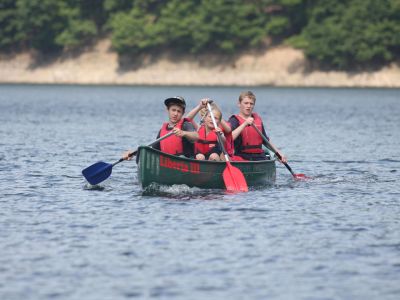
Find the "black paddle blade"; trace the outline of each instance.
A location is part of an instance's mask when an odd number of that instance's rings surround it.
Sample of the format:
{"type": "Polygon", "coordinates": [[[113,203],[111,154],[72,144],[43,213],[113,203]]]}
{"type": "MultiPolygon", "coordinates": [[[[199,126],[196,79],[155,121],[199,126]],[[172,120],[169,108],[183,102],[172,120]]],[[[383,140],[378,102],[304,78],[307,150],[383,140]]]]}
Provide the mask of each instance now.
{"type": "Polygon", "coordinates": [[[240,169],[231,165],[230,162],[227,162],[227,165],[223,173],[223,178],[226,188],[228,192],[248,192],[248,186],[243,174],[240,169]]]}
{"type": "Polygon", "coordinates": [[[108,178],[111,174],[113,165],[103,162],[100,161],[84,169],[82,172],[83,175],[86,179],[91,185],[95,185],[103,181],[108,178]]]}

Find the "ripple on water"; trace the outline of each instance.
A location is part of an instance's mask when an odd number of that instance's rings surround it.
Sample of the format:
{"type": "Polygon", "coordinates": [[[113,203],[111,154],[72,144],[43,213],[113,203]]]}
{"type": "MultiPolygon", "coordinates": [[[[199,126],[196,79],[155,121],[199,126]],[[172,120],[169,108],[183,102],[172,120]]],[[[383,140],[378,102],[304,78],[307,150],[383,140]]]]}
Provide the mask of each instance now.
{"type": "Polygon", "coordinates": [[[192,200],[193,198],[197,199],[208,200],[214,200],[216,195],[224,195],[224,190],[220,189],[215,190],[213,189],[202,189],[195,187],[190,187],[186,185],[177,185],[167,186],[153,183],[145,189],[142,193],[143,196],[153,196],[164,197],[169,199],[182,200],[192,200]]]}
{"type": "Polygon", "coordinates": [[[84,190],[88,190],[91,191],[89,190],[98,191],[104,191],[106,189],[105,186],[99,184],[95,185],[92,185],[88,183],[85,183],[83,187],[84,190]]]}
{"type": "Polygon", "coordinates": [[[258,97],[257,108],[269,121],[272,136],[291,160],[290,164],[297,173],[303,173],[313,178],[297,182],[283,165],[277,164],[277,183],[238,194],[228,194],[223,190],[202,190],[185,186],[153,186],[143,192],[136,176],[137,168],[135,162],[120,164],[107,180],[96,186],[88,185],[80,173],[82,169],[100,158],[112,163],[124,149],[151,142],[165,116],[162,101],[167,94],[187,94],[188,103],[206,93],[218,95],[224,112],[234,113],[232,98],[236,100],[241,88],[145,87],[10,86],[1,86],[0,101],[0,190],[0,293],[3,299],[116,299],[120,298],[201,299],[377,299],[394,300],[399,298],[399,231],[400,213],[398,124],[400,113],[397,90],[272,89],[263,87],[255,88],[258,97]],[[301,128],[285,121],[300,117],[301,128]],[[372,132],[378,143],[370,142],[372,132]]]}

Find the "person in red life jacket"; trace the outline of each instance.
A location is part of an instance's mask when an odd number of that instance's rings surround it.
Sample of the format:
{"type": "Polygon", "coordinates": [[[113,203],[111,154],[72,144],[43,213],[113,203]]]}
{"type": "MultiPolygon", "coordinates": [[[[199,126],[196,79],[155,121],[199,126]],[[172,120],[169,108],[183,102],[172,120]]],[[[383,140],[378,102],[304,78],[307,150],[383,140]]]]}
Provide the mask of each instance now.
{"type": "MultiPolygon", "coordinates": [[[[183,116],[186,107],[186,103],[183,97],[177,96],[175,97],[168,98],[164,101],[167,111],[169,120],[163,124],[157,136],[157,139],[167,134],[172,131],[174,134],[154,145],[153,148],[157,149],[163,152],[179,156],[183,155],[190,158],[194,158],[194,142],[198,140],[199,136],[195,129],[195,128],[191,121],[183,116]]],[[[123,156],[124,159],[131,159],[127,156],[131,151],[127,151],[123,156]]]]}
{"type": "Polygon", "coordinates": [[[224,133],[221,136],[225,148],[229,154],[229,150],[233,149],[233,145],[229,146],[232,142],[230,125],[222,119],[222,113],[212,100],[206,98],[199,101],[199,105],[195,107],[192,111],[187,114],[187,118],[191,119],[198,131],[199,139],[195,144],[195,158],[199,160],[211,160],[216,161],[225,160],[222,150],[218,142],[217,134],[224,133]],[[207,107],[207,103],[211,103],[211,108],[218,127],[214,128],[211,116],[208,111],[207,107]],[[193,119],[199,112],[202,118],[200,124],[195,123],[193,119]]]}
{"type": "Polygon", "coordinates": [[[165,106],[166,104],[169,121],[163,124],[157,136],[157,138],[161,137],[172,131],[175,133],[154,146],[154,148],[166,153],[180,156],[183,155],[190,158],[194,158],[194,142],[198,140],[199,136],[195,129],[195,128],[191,121],[187,118],[182,118],[186,107],[186,103],[183,97],[177,96],[166,99],[164,102],[165,106]]]}
{"type": "Polygon", "coordinates": [[[255,95],[250,91],[240,93],[238,102],[239,114],[231,116],[229,120],[232,130],[232,135],[234,142],[235,160],[247,160],[254,161],[267,159],[264,150],[261,148],[264,143],[262,138],[251,125],[254,124],[263,134],[267,138],[274,150],[280,154],[282,158],[282,162],[287,162],[286,158],[271,142],[265,131],[263,123],[259,115],[253,111],[255,105],[256,99],[255,95]]]}

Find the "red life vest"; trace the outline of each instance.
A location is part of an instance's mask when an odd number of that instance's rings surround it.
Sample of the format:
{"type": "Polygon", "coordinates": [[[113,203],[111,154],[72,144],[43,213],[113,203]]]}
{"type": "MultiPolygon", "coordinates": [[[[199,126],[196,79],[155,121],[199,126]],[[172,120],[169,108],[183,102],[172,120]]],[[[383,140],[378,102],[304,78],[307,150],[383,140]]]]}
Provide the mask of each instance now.
{"type": "MultiPolygon", "coordinates": [[[[217,134],[213,129],[207,136],[206,131],[206,130],[204,125],[202,125],[198,131],[199,136],[199,140],[196,141],[195,146],[195,153],[201,153],[205,155],[208,154],[211,149],[218,145],[218,139],[217,134]]],[[[229,134],[228,134],[224,132],[225,140],[224,146],[229,156],[233,155],[233,140],[231,131],[229,134]]]]}
{"type": "MultiPolygon", "coordinates": [[[[262,153],[264,152],[262,148],[263,140],[262,138],[252,126],[246,126],[241,133],[242,143],[239,149],[240,152],[245,153],[262,153]]],[[[262,121],[258,114],[254,113],[251,115],[254,119],[254,123],[257,128],[262,132],[262,121]]],[[[245,122],[246,120],[239,115],[235,115],[239,122],[239,126],[245,122]]]]}
{"type": "MultiPolygon", "coordinates": [[[[176,155],[182,155],[184,154],[183,147],[183,142],[181,137],[177,137],[176,135],[172,135],[167,138],[161,141],[160,142],[160,147],[161,151],[169,154],[176,155]]],[[[171,131],[173,129],[168,129],[168,123],[164,123],[160,131],[160,137],[164,136],[165,135],[171,131]]],[[[188,121],[188,119],[184,118],[182,118],[175,126],[175,128],[182,129],[182,126],[184,121],[188,121]]]]}
{"type": "Polygon", "coordinates": [[[232,157],[234,154],[234,143],[232,133],[231,131],[230,133],[226,134],[225,135],[226,140],[225,144],[225,148],[229,156],[232,157]]]}
{"type": "Polygon", "coordinates": [[[216,132],[213,130],[206,134],[206,130],[204,125],[202,125],[198,131],[199,137],[199,138],[195,143],[195,153],[201,153],[205,155],[213,148],[217,145],[218,145],[218,140],[216,132]]]}

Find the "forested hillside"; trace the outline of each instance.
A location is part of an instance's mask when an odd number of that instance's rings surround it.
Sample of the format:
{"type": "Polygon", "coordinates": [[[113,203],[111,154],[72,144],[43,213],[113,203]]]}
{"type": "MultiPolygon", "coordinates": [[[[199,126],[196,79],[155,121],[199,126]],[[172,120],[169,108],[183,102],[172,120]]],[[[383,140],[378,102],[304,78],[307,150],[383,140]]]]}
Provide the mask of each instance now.
{"type": "Polygon", "coordinates": [[[119,54],[153,52],[169,49],[177,53],[225,53],[229,55],[243,50],[254,49],[283,43],[302,49],[308,58],[322,67],[330,69],[349,69],[384,65],[400,58],[400,0],[255,0],[251,1],[227,0],[170,0],[166,1],[152,0],[0,0],[0,52],[9,52],[35,50],[42,54],[81,49],[103,37],[110,37],[113,49],[119,54]]]}

